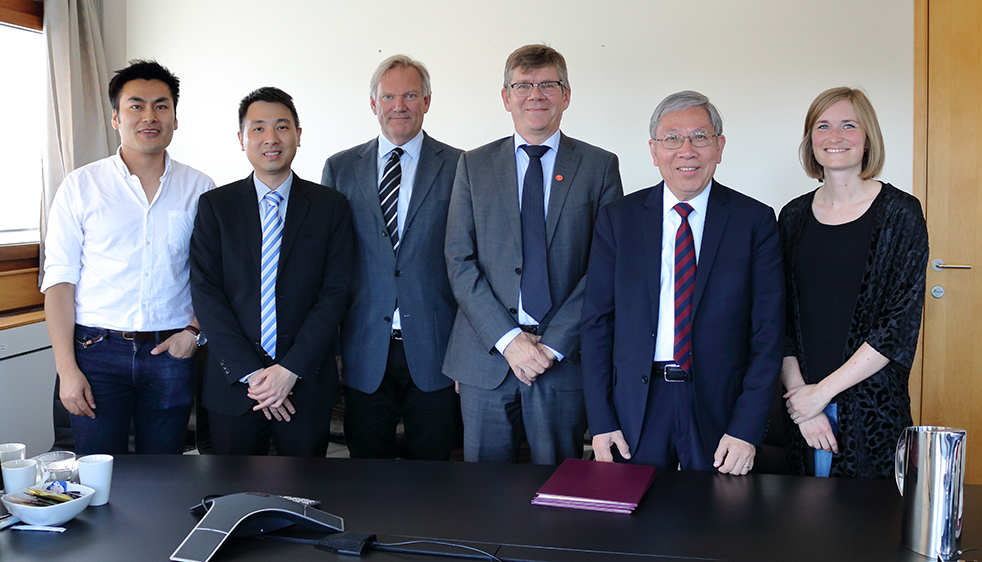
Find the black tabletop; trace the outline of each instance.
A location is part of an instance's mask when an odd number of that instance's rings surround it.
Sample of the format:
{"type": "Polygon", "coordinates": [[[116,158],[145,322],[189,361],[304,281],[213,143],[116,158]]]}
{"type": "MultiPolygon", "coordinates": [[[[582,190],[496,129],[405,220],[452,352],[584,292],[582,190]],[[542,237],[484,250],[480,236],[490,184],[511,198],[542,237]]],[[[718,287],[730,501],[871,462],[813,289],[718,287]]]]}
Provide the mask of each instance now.
{"type": "MultiPolygon", "coordinates": [[[[36,561],[101,562],[168,559],[199,519],[188,510],[206,495],[253,491],[320,499],[321,509],[344,518],[346,529],[376,533],[382,542],[424,538],[466,543],[492,552],[502,559],[583,562],[657,560],[661,562],[708,560],[759,562],[858,560],[921,562],[928,560],[900,546],[902,499],[893,482],[755,475],[735,477],[709,473],[661,472],[633,515],[602,513],[530,505],[533,496],[556,467],[439,462],[196,456],[117,456],[109,505],[87,508],[60,533],[0,531],[0,559],[4,562],[36,561]]],[[[257,539],[229,539],[212,561],[262,560],[355,560],[304,545],[257,539]]],[[[982,546],[982,486],[967,486],[962,546],[982,546]]],[[[434,559],[419,555],[370,552],[363,558],[373,561],[434,559]]]]}

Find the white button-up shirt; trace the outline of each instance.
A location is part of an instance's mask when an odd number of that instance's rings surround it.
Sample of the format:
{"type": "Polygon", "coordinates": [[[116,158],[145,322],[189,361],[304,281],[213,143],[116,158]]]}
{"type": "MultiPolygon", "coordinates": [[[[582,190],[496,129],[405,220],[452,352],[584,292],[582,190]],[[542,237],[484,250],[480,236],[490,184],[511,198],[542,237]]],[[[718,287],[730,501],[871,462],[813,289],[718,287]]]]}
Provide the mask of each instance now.
{"type": "Polygon", "coordinates": [[[79,168],[68,175],[57,192],[48,219],[42,292],[59,283],[75,284],[76,322],[82,325],[125,331],[156,331],[185,327],[193,317],[189,285],[189,243],[200,195],[216,186],[205,174],[173,160],[165,153],[165,170],[153,200],[149,204],[139,178],[129,172],[118,151],[115,155],[79,168]]]}
{"type": "MultiPolygon", "coordinates": [[[[674,361],[675,283],[675,238],[682,219],[673,207],[681,201],[665,186],[663,190],[663,222],[659,308],[654,361],[674,361]]],[[[711,186],[711,182],[699,195],[686,202],[693,208],[688,217],[688,222],[693,235],[697,268],[701,251],[701,247],[711,186]]]]}

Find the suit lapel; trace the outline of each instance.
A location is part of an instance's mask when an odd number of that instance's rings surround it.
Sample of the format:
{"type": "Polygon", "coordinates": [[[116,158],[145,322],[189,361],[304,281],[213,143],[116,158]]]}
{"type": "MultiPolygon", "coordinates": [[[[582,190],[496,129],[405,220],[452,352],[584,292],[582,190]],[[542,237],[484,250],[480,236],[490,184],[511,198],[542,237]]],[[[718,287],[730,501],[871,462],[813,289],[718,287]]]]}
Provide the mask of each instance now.
{"type": "Polygon", "coordinates": [[[644,251],[648,289],[650,304],[651,326],[657,329],[659,312],[660,294],[663,221],[664,221],[663,204],[663,197],[664,181],[650,190],[649,194],[645,202],[641,217],[642,240],[644,251]]]}
{"type": "Polygon", "coordinates": [[[309,198],[309,189],[305,182],[294,174],[293,182],[287,206],[286,217],[280,249],[279,263],[281,267],[286,261],[293,246],[296,241],[310,205],[309,198]]]}
{"type": "Polygon", "coordinates": [[[411,195],[410,202],[406,215],[403,230],[404,235],[409,232],[409,227],[418,211],[431,189],[443,165],[443,160],[436,156],[441,149],[424,133],[424,136],[411,195]]]}
{"type": "Polygon", "coordinates": [[[699,259],[697,267],[693,298],[692,317],[694,318],[696,313],[709,276],[728,221],[729,210],[727,206],[728,198],[724,187],[713,180],[708,205],[699,259]]]}
{"type": "Polygon", "coordinates": [[[581,155],[575,148],[575,142],[561,133],[560,146],[557,155],[554,168],[554,175],[552,179],[548,211],[546,217],[546,239],[547,247],[550,246],[558,224],[559,218],[581,159],[581,155]]]}
{"type": "Polygon", "coordinates": [[[493,161],[496,177],[497,188],[505,214],[509,223],[509,232],[517,233],[516,239],[521,250],[521,217],[518,199],[518,192],[517,171],[515,157],[513,135],[503,139],[499,152],[494,153],[493,161]]]}
{"type": "Polygon", "coordinates": [[[378,138],[365,144],[358,152],[359,160],[354,167],[357,185],[361,187],[360,192],[367,202],[378,224],[377,229],[385,228],[385,223],[381,208],[381,204],[379,199],[377,162],[378,158],[378,138]]]}
{"type": "Polygon", "coordinates": [[[262,225],[260,219],[258,198],[252,174],[241,181],[237,189],[238,197],[236,203],[244,229],[244,237],[247,243],[257,271],[261,270],[262,225]]]}

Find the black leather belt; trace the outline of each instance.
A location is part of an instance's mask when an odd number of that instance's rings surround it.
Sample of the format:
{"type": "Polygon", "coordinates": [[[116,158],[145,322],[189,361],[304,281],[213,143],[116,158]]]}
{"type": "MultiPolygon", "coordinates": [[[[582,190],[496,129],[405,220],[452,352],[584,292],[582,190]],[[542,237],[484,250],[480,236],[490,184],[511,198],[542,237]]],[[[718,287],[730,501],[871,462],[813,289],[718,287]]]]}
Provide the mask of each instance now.
{"type": "Polygon", "coordinates": [[[391,339],[397,341],[402,341],[403,339],[402,330],[400,329],[392,329],[391,332],[391,339]]]}
{"type": "Polygon", "coordinates": [[[519,325],[520,329],[524,332],[529,333],[533,335],[538,335],[539,325],[519,325]]]}
{"type": "Polygon", "coordinates": [[[683,370],[680,366],[673,362],[653,362],[651,372],[652,377],[661,377],[667,382],[692,382],[692,374],[683,370]]]}
{"type": "Polygon", "coordinates": [[[171,330],[144,332],[129,332],[113,330],[107,330],[109,335],[119,337],[125,340],[141,342],[146,342],[163,341],[184,329],[173,329],[171,330]]]}

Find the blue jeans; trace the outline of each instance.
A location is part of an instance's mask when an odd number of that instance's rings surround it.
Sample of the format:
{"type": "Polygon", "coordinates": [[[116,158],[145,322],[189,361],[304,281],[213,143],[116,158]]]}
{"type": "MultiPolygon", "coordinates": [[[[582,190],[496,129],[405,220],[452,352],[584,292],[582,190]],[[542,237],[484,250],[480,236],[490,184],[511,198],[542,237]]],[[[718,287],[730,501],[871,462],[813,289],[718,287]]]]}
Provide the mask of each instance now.
{"type": "MultiPolygon", "coordinates": [[[[814,455],[815,467],[815,475],[819,477],[829,477],[830,473],[833,454],[822,449],[815,449],[814,455]]],[[[829,403],[823,411],[830,423],[832,433],[837,434],[838,423],[837,418],[837,407],[835,403],[829,403]]]]}
{"type": "Polygon", "coordinates": [[[130,421],[134,424],[136,452],[146,454],[179,454],[183,452],[186,432],[193,399],[191,379],[193,357],[178,360],[167,352],[154,356],[149,352],[161,342],[137,342],[106,334],[108,330],[75,325],[75,355],[78,366],[89,382],[96,405],[94,420],[84,416],[70,416],[78,456],[97,453],[124,454],[128,452],[130,421]],[[83,347],[82,342],[104,336],[103,340],[83,347]]]}

